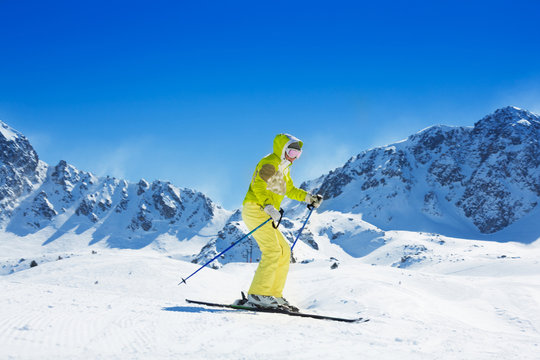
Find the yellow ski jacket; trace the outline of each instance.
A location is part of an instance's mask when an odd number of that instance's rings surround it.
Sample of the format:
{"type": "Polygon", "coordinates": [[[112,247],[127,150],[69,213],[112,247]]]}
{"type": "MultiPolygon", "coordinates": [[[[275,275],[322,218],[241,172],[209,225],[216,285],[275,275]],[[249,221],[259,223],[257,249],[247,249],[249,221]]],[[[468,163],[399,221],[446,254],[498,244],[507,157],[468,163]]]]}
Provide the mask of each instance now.
{"type": "Polygon", "coordinates": [[[279,210],[281,202],[285,196],[293,200],[304,201],[306,196],[307,192],[294,186],[293,182],[290,176],[290,168],[291,163],[285,157],[285,151],[290,144],[298,142],[301,148],[304,143],[292,135],[286,134],[278,134],[274,140],[272,153],[264,157],[257,165],[250,184],[249,189],[243,202],[253,202],[263,207],[270,204],[279,210]]]}

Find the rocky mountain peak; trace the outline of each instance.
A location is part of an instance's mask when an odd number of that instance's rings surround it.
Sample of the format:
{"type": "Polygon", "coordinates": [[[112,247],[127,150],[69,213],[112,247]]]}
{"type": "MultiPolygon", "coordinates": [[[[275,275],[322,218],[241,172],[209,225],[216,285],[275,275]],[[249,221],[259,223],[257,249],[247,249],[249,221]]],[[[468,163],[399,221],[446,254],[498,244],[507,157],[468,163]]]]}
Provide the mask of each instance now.
{"type": "Polygon", "coordinates": [[[7,124],[0,120],[0,142],[1,140],[8,141],[14,141],[18,138],[24,136],[18,132],[7,125],[7,124]]]}
{"type": "Polygon", "coordinates": [[[463,236],[471,224],[482,234],[490,234],[500,231],[530,213],[540,201],[540,116],[510,105],[480,119],[473,127],[432,126],[413,135],[404,141],[366,151],[354,157],[344,165],[317,179],[302,185],[309,190],[317,189],[328,199],[322,207],[343,212],[362,213],[366,220],[383,229],[400,229],[441,232],[446,227],[453,234],[463,236]]]}
{"type": "Polygon", "coordinates": [[[525,110],[512,106],[508,106],[503,108],[498,109],[493,113],[486,116],[474,124],[475,133],[495,132],[518,125],[525,126],[533,126],[539,129],[540,125],[540,116],[525,110]]]}
{"type": "Polygon", "coordinates": [[[21,134],[4,123],[0,121],[0,162],[5,165],[11,166],[27,173],[35,171],[38,166],[39,159],[37,154],[26,137],[21,134]]]}
{"type": "Polygon", "coordinates": [[[10,215],[18,198],[30,192],[38,184],[42,181],[46,169],[46,165],[40,161],[38,156],[28,140],[21,134],[4,123],[0,121],[0,219],[10,215]]]}

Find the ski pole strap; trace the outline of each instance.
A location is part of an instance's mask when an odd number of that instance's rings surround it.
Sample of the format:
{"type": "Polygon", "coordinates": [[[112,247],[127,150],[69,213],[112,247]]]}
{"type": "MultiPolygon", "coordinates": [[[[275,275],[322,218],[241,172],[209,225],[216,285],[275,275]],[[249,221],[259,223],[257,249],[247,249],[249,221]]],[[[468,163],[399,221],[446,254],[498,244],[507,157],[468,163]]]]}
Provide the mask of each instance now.
{"type": "Polygon", "coordinates": [[[279,220],[276,226],[275,222],[272,222],[272,227],[273,225],[274,229],[277,229],[278,228],[282,220],[284,212],[284,210],[280,208],[279,213],[280,211],[280,215],[281,215],[279,220]]]}
{"type": "Polygon", "coordinates": [[[311,208],[308,204],[308,207],[310,210],[306,219],[298,233],[298,234],[292,246],[291,247],[291,253],[293,249],[300,236],[310,217],[314,209],[314,206],[311,206],[311,208]]]}
{"type": "Polygon", "coordinates": [[[182,278],[182,280],[178,285],[183,284],[181,283],[187,284],[186,281],[197,273],[206,266],[229,250],[234,246],[257,230],[271,220],[273,218],[268,218],[268,219],[252,230],[241,238],[234,242],[227,248],[218,254],[199,268],[194,272],[186,278],[182,278]]]}

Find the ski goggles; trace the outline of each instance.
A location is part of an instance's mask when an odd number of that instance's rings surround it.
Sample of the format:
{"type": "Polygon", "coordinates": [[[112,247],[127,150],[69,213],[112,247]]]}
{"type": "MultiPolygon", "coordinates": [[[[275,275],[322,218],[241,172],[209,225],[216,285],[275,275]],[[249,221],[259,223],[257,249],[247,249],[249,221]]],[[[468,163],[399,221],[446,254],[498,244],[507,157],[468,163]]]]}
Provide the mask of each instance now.
{"type": "Polygon", "coordinates": [[[292,148],[288,148],[286,151],[286,152],[289,157],[294,159],[299,158],[302,152],[302,150],[300,150],[292,148]]]}

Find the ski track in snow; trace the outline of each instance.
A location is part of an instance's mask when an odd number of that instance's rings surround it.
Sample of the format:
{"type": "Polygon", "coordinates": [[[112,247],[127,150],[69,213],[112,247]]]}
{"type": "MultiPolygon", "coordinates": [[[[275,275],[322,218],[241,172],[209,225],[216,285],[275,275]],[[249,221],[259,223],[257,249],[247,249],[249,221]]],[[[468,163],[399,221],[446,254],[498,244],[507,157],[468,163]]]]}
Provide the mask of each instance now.
{"type": "Polygon", "coordinates": [[[361,263],[362,259],[343,260],[337,269],[331,270],[328,260],[292,265],[285,296],[307,312],[346,317],[367,316],[372,320],[368,323],[352,324],[289,317],[285,315],[243,312],[227,309],[208,308],[185,303],[185,298],[219,302],[230,302],[249,286],[256,264],[230,263],[220,270],[205,269],[185,285],[177,286],[180,276],[193,272],[198,266],[150,251],[100,250],[99,254],[80,254],[71,258],[50,262],[0,278],[0,359],[123,359],[127,358],[252,359],[311,359],[315,358],[336,359],[440,359],[537,359],[540,351],[540,277],[533,267],[531,273],[502,277],[496,276],[449,275],[361,263]]]}

